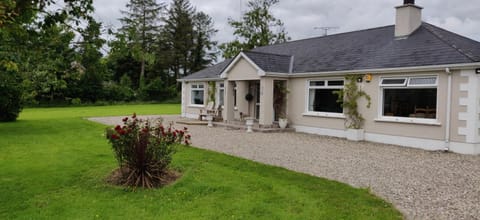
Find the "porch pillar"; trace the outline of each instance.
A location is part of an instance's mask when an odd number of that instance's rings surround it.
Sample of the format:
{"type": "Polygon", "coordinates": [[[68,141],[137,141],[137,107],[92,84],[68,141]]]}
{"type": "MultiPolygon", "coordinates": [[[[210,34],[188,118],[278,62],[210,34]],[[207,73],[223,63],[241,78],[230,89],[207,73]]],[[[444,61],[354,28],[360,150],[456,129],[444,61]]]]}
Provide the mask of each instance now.
{"type": "MultiPolygon", "coordinates": [[[[245,98],[248,92],[248,81],[236,81],[237,89],[237,104],[238,114],[240,114],[240,111],[243,115],[247,115],[249,114],[248,110],[248,102],[245,98]]],[[[239,117],[239,116],[240,115],[236,116],[239,117]]]]}
{"type": "Polygon", "coordinates": [[[229,81],[225,80],[224,87],[225,85],[224,108],[225,109],[223,109],[225,117],[224,118],[224,122],[229,122],[234,120],[234,86],[232,81],[229,81]]]}
{"type": "Polygon", "coordinates": [[[259,124],[262,125],[268,126],[273,124],[274,115],[273,104],[273,78],[263,77],[260,80],[260,105],[259,124]]]}
{"type": "Polygon", "coordinates": [[[186,117],[186,106],[188,105],[187,94],[186,96],[187,91],[186,91],[188,87],[185,81],[184,80],[181,84],[182,87],[181,92],[181,117],[186,117]]]}

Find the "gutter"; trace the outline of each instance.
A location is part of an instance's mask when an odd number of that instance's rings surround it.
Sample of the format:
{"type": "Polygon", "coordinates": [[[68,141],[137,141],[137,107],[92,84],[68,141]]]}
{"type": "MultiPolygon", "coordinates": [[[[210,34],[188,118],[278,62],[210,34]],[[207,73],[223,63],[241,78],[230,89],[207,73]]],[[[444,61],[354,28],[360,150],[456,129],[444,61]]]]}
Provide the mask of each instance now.
{"type": "Polygon", "coordinates": [[[445,144],[444,151],[448,152],[449,150],[450,152],[450,139],[451,119],[451,113],[452,93],[452,73],[449,68],[448,67],[444,69],[448,77],[447,90],[447,105],[446,116],[445,135],[445,144]]]}
{"type": "Polygon", "coordinates": [[[444,68],[450,68],[450,69],[454,68],[458,69],[465,68],[465,69],[470,68],[480,67],[480,62],[476,62],[474,63],[453,64],[437,65],[425,66],[403,67],[390,68],[370,69],[351,70],[333,71],[318,72],[296,73],[292,73],[287,75],[293,78],[301,77],[324,76],[336,76],[355,73],[356,74],[361,74],[368,73],[372,74],[379,73],[390,73],[410,71],[441,71],[446,69],[444,68]]]}
{"type": "Polygon", "coordinates": [[[219,78],[203,78],[201,79],[178,79],[175,81],[180,82],[198,82],[213,81],[222,81],[225,79],[219,78]]]}

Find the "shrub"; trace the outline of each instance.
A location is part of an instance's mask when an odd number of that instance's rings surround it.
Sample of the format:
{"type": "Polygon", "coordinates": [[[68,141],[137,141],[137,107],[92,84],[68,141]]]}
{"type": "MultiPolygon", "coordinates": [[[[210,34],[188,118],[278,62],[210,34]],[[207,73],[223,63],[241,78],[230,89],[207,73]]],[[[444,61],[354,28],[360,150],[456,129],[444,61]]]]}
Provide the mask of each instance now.
{"type": "Polygon", "coordinates": [[[82,103],[81,99],[79,98],[75,98],[71,99],[71,104],[74,105],[81,105],[82,103]]]}
{"type": "Polygon", "coordinates": [[[112,145],[115,156],[119,164],[119,168],[117,174],[117,183],[127,186],[151,188],[160,186],[165,184],[168,179],[169,172],[168,167],[171,162],[175,149],[175,145],[183,143],[189,146],[190,136],[187,132],[187,127],[182,130],[175,130],[171,124],[167,127],[163,126],[161,120],[154,125],[147,121],[139,120],[134,113],[131,119],[127,117],[123,119],[123,126],[118,125],[114,128],[107,128],[107,137],[112,145]]]}
{"type": "Polygon", "coordinates": [[[107,82],[103,84],[104,88],[104,98],[105,100],[116,101],[130,101],[135,99],[135,94],[133,90],[131,88],[117,84],[114,82],[107,82]]]}
{"type": "Polygon", "coordinates": [[[145,101],[163,101],[176,96],[176,89],[175,85],[171,86],[166,85],[164,81],[163,82],[160,78],[156,78],[149,83],[145,86],[139,89],[141,95],[141,99],[145,101]]]}
{"type": "Polygon", "coordinates": [[[21,79],[15,71],[10,71],[6,68],[0,67],[0,121],[15,121],[19,115],[19,114],[22,109],[22,90],[21,79]]]}

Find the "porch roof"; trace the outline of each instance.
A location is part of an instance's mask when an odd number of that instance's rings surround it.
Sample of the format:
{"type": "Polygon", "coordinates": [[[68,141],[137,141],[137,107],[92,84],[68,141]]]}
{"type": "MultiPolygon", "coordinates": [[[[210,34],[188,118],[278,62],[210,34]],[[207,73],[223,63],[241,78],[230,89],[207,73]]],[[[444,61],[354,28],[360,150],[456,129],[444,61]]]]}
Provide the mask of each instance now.
{"type": "Polygon", "coordinates": [[[293,56],[291,55],[277,54],[261,52],[253,51],[246,51],[248,52],[243,52],[246,56],[252,60],[256,65],[264,71],[266,72],[285,73],[289,73],[291,64],[293,61],[293,56]]]}

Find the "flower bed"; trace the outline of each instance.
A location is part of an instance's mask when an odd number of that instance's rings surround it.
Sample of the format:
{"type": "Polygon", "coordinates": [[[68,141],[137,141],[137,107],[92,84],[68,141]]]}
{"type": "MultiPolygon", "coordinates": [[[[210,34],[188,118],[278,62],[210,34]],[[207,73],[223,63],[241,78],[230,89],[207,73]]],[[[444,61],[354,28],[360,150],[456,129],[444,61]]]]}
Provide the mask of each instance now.
{"type": "Polygon", "coordinates": [[[106,135],[112,146],[115,157],[119,164],[119,168],[112,173],[109,181],[115,184],[134,187],[139,187],[150,188],[162,186],[174,180],[179,176],[176,172],[169,170],[169,165],[172,160],[172,156],[175,152],[175,146],[179,144],[190,145],[190,136],[186,127],[181,130],[175,129],[172,124],[164,127],[161,119],[152,125],[151,121],[138,119],[134,113],[131,119],[127,117],[123,119],[123,125],[118,125],[113,128],[107,128],[106,135]]]}

